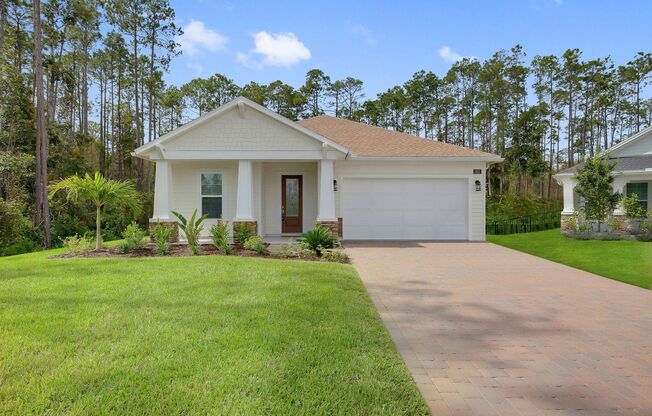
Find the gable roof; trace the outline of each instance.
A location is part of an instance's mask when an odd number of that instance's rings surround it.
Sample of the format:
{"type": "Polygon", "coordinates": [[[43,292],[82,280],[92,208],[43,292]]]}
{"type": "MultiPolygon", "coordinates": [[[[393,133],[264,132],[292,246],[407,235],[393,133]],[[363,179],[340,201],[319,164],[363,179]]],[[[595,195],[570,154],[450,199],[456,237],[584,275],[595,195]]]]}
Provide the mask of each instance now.
{"type": "Polygon", "coordinates": [[[285,125],[302,133],[307,136],[344,153],[349,153],[348,149],[312,130],[306,128],[244,97],[237,97],[237,98],[199,117],[148,143],[134,150],[133,155],[139,157],[143,157],[150,151],[156,149],[164,144],[205,123],[236,107],[241,111],[246,111],[245,107],[263,114],[285,125]]]}
{"type": "Polygon", "coordinates": [[[636,141],[648,135],[647,134],[652,132],[652,126],[647,128],[640,131],[612,146],[605,150],[604,154],[608,154],[615,150],[623,148],[636,141]]]}
{"type": "MultiPolygon", "coordinates": [[[[652,171],[652,155],[642,155],[640,156],[632,156],[612,157],[607,160],[614,166],[614,172],[641,172],[652,171]]],[[[584,161],[560,172],[561,175],[574,174],[579,169],[584,166],[584,161]]]]}
{"type": "Polygon", "coordinates": [[[496,161],[502,160],[498,155],[437,141],[431,140],[362,123],[324,115],[320,115],[312,118],[301,120],[299,124],[347,148],[356,156],[366,158],[391,158],[402,157],[441,158],[477,158],[496,161]]]}

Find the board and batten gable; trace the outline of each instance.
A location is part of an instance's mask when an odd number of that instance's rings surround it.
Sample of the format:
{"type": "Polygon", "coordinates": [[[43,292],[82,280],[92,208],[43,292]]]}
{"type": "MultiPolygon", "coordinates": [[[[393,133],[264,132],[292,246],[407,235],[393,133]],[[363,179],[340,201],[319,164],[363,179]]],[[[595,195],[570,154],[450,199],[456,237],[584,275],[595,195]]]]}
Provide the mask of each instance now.
{"type": "Polygon", "coordinates": [[[622,146],[615,145],[613,150],[609,151],[609,157],[627,157],[647,155],[652,155],[652,129],[648,129],[642,136],[628,143],[624,143],[622,146]]]}
{"type": "Polygon", "coordinates": [[[272,121],[269,116],[249,108],[243,117],[236,107],[184,132],[182,140],[172,139],[165,145],[168,151],[321,151],[322,143],[284,124],[272,121]]]}
{"type": "MultiPolygon", "coordinates": [[[[485,240],[485,171],[487,167],[487,162],[466,161],[378,161],[347,160],[335,162],[334,176],[338,183],[338,190],[335,194],[335,200],[336,216],[342,217],[342,194],[345,190],[347,178],[459,178],[468,180],[469,202],[468,212],[469,216],[469,240],[478,241],[485,240]],[[481,181],[481,191],[475,191],[475,180],[481,181]],[[480,174],[472,173],[478,169],[482,170],[480,174]]],[[[342,227],[346,227],[346,219],[342,227]]]]}

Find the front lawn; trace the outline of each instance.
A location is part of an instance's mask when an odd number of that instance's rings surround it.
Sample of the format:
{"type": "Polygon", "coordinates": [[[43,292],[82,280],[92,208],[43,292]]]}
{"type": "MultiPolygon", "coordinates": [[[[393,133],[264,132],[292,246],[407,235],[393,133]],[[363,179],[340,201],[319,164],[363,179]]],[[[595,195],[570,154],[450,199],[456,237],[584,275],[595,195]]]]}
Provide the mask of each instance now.
{"type": "Polygon", "coordinates": [[[228,257],[113,259],[46,259],[54,252],[41,252],[0,259],[0,414],[137,414],[141,415],[270,414],[427,414],[427,409],[354,269],[349,265],[228,257]]]}
{"type": "Polygon", "coordinates": [[[491,242],[580,269],[613,279],[652,290],[652,243],[637,241],[615,241],[577,240],[562,236],[559,229],[545,231],[507,235],[490,235],[486,237],[491,242]]]}

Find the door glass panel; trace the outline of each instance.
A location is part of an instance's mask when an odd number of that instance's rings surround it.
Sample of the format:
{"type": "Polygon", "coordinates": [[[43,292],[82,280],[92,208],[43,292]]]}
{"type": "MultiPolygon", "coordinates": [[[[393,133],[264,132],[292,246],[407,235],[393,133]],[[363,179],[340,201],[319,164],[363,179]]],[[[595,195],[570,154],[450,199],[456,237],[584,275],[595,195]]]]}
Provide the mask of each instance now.
{"type": "Polygon", "coordinates": [[[299,179],[295,178],[286,178],[286,216],[299,216],[299,179]]]}

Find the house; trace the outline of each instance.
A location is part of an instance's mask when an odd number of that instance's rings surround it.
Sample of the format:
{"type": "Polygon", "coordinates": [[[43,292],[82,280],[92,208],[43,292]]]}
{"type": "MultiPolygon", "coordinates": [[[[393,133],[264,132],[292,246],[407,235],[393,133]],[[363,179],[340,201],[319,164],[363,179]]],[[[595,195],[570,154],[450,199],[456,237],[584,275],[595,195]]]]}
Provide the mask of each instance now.
{"type": "MultiPolygon", "coordinates": [[[[638,196],[640,204],[646,209],[650,209],[649,200],[649,192],[652,182],[652,126],[631,136],[606,150],[604,154],[614,166],[613,172],[614,176],[613,190],[624,195],[630,195],[634,193],[638,196]]],[[[561,216],[569,216],[577,212],[580,206],[575,190],[577,182],[574,176],[577,169],[581,167],[581,163],[555,175],[555,179],[563,188],[564,207],[561,216]]],[[[613,215],[620,216],[625,215],[622,203],[614,210],[613,215]]]]}
{"type": "Polygon", "coordinates": [[[189,215],[195,210],[208,215],[207,228],[221,219],[234,223],[247,223],[263,238],[299,235],[319,223],[349,240],[485,240],[485,176],[488,165],[503,160],[496,155],[328,116],[320,116],[296,122],[287,119],[243,97],[240,97],[135,150],[134,156],[156,162],[154,206],[151,222],[174,222],[171,210],[189,215]]]}

